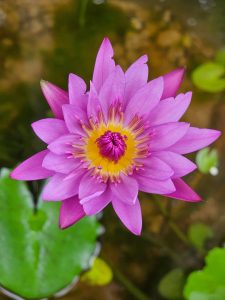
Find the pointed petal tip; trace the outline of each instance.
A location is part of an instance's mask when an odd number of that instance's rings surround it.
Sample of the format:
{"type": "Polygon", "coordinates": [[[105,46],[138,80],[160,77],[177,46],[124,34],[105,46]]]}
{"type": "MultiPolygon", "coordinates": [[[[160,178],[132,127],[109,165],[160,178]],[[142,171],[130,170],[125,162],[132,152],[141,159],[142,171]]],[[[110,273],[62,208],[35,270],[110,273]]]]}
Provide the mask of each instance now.
{"type": "Polygon", "coordinates": [[[222,132],[218,130],[212,129],[204,129],[208,131],[208,137],[209,141],[208,145],[211,144],[217,140],[222,134],[222,132]]]}
{"type": "Polygon", "coordinates": [[[222,134],[222,131],[211,129],[211,140],[209,144],[215,143],[214,142],[218,139],[219,139],[222,134]]]}
{"type": "Polygon", "coordinates": [[[44,150],[35,154],[27,159],[21,163],[11,172],[10,177],[10,178],[18,180],[30,181],[37,180],[45,179],[53,175],[53,172],[46,169],[42,167],[42,163],[45,156],[48,152],[48,150],[44,150]]]}
{"type": "Polygon", "coordinates": [[[148,60],[148,56],[149,55],[145,54],[142,56],[144,62],[145,61],[147,64],[148,60]]]}
{"type": "Polygon", "coordinates": [[[184,77],[186,72],[186,67],[179,67],[172,72],[176,73],[178,76],[178,73],[181,79],[182,81],[184,77]]]}
{"type": "Polygon", "coordinates": [[[214,130],[216,138],[216,139],[220,137],[222,135],[222,131],[216,130],[214,130]]]}
{"type": "Polygon", "coordinates": [[[112,58],[114,54],[114,52],[113,47],[109,38],[110,37],[105,36],[107,37],[104,37],[102,42],[100,48],[102,47],[107,48],[109,49],[111,53],[110,52],[112,58]]]}
{"type": "Polygon", "coordinates": [[[148,56],[149,55],[146,54],[142,55],[139,59],[138,58],[136,62],[140,63],[141,64],[146,64],[148,61],[148,56]]]}
{"type": "Polygon", "coordinates": [[[12,171],[9,175],[10,178],[16,180],[17,180],[17,178],[15,172],[16,169],[12,171]]]}
{"type": "Polygon", "coordinates": [[[193,92],[191,91],[189,91],[185,93],[186,96],[192,98],[193,92]]]}
{"type": "Polygon", "coordinates": [[[79,200],[77,196],[74,196],[74,197],[66,199],[63,201],[62,201],[60,209],[59,218],[59,226],[61,229],[65,229],[75,224],[85,216],[85,213],[82,206],[79,204],[79,200]]]}
{"type": "Polygon", "coordinates": [[[142,228],[136,229],[138,228],[132,228],[134,229],[130,229],[130,230],[133,234],[137,236],[141,236],[142,230],[142,228]]]}
{"type": "Polygon", "coordinates": [[[59,221],[58,224],[60,229],[62,230],[69,229],[67,228],[71,227],[80,221],[84,216],[85,215],[80,216],[77,220],[68,222],[69,221],[59,217],[59,221]]]}
{"type": "Polygon", "coordinates": [[[64,221],[59,218],[59,224],[58,224],[60,229],[63,230],[64,230],[72,226],[74,224],[69,224],[65,222],[62,222],[64,221]]]}
{"type": "Polygon", "coordinates": [[[176,190],[175,192],[168,194],[166,194],[167,197],[183,201],[188,202],[192,202],[194,203],[202,201],[202,199],[187,183],[181,178],[175,178],[173,180],[176,190]]]}
{"type": "Polygon", "coordinates": [[[184,78],[185,72],[185,68],[181,67],[180,67],[168,73],[163,76],[164,80],[164,91],[162,96],[162,100],[163,99],[171,97],[175,97],[180,86],[184,78]]]}
{"type": "Polygon", "coordinates": [[[106,36],[103,38],[103,42],[106,43],[110,43],[111,44],[110,40],[108,36],[106,36]]]}
{"type": "Polygon", "coordinates": [[[48,81],[41,79],[40,81],[40,85],[43,90],[49,83],[48,81]]]}

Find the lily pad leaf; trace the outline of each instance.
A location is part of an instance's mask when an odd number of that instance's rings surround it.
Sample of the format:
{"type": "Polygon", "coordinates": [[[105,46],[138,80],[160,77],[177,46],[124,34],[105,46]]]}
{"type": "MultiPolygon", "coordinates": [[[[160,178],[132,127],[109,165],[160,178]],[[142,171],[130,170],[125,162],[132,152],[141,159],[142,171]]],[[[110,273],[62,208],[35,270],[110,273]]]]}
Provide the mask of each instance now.
{"type": "Polygon", "coordinates": [[[206,258],[206,265],[203,269],[199,271],[195,271],[190,274],[187,280],[184,290],[184,295],[186,300],[221,300],[225,299],[225,248],[213,248],[208,254],[206,258]]]}
{"type": "Polygon", "coordinates": [[[209,147],[203,149],[198,152],[196,157],[196,161],[198,168],[201,172],[206,174],[209,173],[212,175],[217,175],[218,173],[218,153],[216,149],[212,149],[211,152],[209,147]]]}
{"type": "Polygon", "coordinates": [[[59,203],[45,202],[40,201],[35,212],[32,196],[24,182],[11,180],[8,175],[9,171],[3,170],[0,177],[0,274],[0,285],[7,290],[26,299],[35,299],[48,298],[71,284],[75,277],[79,276],[81,272],[89,267],[89,263],[93,255],[96,248],[96,241],[98,234],[99,225],[95,218],[85,218],[77,224],[70,228],[63,231],[59,229],[58,225],[59,203]]]}
{"type": "Polygon", "coordinates": [[[200,89],[204,91],[214,93],[218,92],[222,92],[225,88],[225,77],[224,79],[225,71],[225,66],[222,65],[218,63],[213,62],[209,62],[199,66],[193,71],[192,76],[193,83],[200,89]]]}
{"type": "Polygon", "coordinates": [[[216,62],[224,66],[225,68],[225,49],[222,49],[218,51],[216,55],[216,59],[215,57],[216,62]]]}
{"type": "Polygon", "coordinates": [[[181,269],[177,268],[172,270],[163,277],[160,282],[159,285],[158,289],[161,296],[167,299],[174,300],[179,300],[182,298],[182,294],[185,281],[185,277],[183,272],[181,269]]]}
{"type": "Polygon", "coordinates": [[[91,285],[100,285],[100,286],[109,284],[112,280],[113,276],[113,274],[111,269],[105,261],[100,258],[95,258],[91,269],[82,275],[81,280],[86,282],[91,285]]]}
{"type": "Polygon", "coordinates": [[[196,292],[192,293],[189,300],[224,300],[225,298],[225,288],[219,288],[212,294],[206,293],[202,293],[196,292]]]}
{"type": "Polygon", "coordinates": [[[197,249],[202,250],[204,249],[204,245],[206,241],[207,240],[213,237],[213,232],[211,228],[205,224],[201,223],[195,223],[197,224],[192,224],[189,228],[188,233],[188,237],[193,246],[195,246],[197,249]]]}

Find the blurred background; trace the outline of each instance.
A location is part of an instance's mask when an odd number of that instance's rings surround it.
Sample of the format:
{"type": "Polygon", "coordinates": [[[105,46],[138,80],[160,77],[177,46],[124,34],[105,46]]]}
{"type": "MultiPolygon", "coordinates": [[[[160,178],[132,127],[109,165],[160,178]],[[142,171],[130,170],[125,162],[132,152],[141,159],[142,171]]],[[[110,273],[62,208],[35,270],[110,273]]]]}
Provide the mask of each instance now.
{"type": "MultiPolygon", "coordinates": [[[[110,0],[106,1],[100,0],[0,0],[0,166],[10,168],[34,153],[42,150],[44,146],[31,130],[30,123],[50,115],[49,107],[42,96],[39,83],[41,78],[67,89],[67,79],[70,72],[76,73],[88,82],[91,78],[96,54],[103,37],[108,35],[114,47],[116,61],[125,69],[136,59],[144,53],[149,55],[150,78],[164,74],[178,67],[186,66],[187,72],[181,91],[193,90],[193,100],[184,120],[198,127],[207,127],[221,130],[225,128],[225,83],[223,77],[225,70],[225,0],[191,0],[187,1],[173,0],[110,0]]],[[[217,150],[219,159],[212,175],[208,172],[196,171],[185,180],[203,197],[204,201],[198,204],[184,203],[160,198],[160,203],[152,199],[151,195],[141,195],[143,218],[143,233],[141,237],[132,236],[120,223],[110,207],[106,209],[101,220],[106,232],[99,239],[101,246],[100,257],[108,263],[113,271],[115,277],[109,284],[102,286],[89,285],[84,282],[78,283],[62,300],[117,299],[138,299],[143,300],[176,299],[181,300],[182,296],[167,299],[159,288],[160,280],[173,269],[182,270],[184,276],[204,265],[204,254],[213,247],[223,245],[225,238],[225,157],[225,140],[223,136],[213,147],[217,150]],[[203,224],[211,233],[204,242],[204,251],[197,251],[193,244],[185,238],[193,224],[203,224]]],[[[39,187],[34,184],[29,186],[35,196],[39,191],[39,187]]],[[[194,161],[196,156],[190,156],[194,161]]],[[[5,299],[3,294],[0,299],[5,299]]]]}

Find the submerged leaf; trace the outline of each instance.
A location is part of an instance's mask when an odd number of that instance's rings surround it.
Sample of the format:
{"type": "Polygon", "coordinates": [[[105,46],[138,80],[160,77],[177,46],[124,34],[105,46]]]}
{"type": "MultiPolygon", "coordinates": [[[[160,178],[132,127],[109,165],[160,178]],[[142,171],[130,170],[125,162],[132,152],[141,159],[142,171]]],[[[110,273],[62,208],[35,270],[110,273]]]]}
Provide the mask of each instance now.
{"type": "Polygon", "coordinates": [[[176,300],[180,300],[182,297],[182,293],[185,280],[184,274],[182,270],[177,268],[178,269],[175,269],[166,274],[161,280],[159,284],[159,292],[161,295],[163,297],[167,299],[176,300]]]}
{"type": "Polygon", "coordinates": [[[218,63],[213,62],[209,62],[199,66],[193,71],[192,75],[192,79],[195,85],[200,89],[204,91],[213,93],[220,92],[224,90],[225,90],[225,77],[224,79],[225,71],[225,66],[222,65],[218,63]]]}
{"type": "Polygon", "coordinates": [[[86,282],[92,285],[104,285],[108,284],[112,281],[113,275],[111,268],[109,267],[105,261],[100,258],[95,258],[95,260],[93,262],[92,268],[88,271],[81,277],[81,280],[86,282]]]}
{"type": "Polygon", "coordinates": [[[99,226],[95,218],[85,218],[76,225],[64,231],[60,230],[57,223],[59,207],[60,203],[40,202],[36,213],[34,213],[33,201],[32,196],[24,182],[14,181],[8,177],[8,171],[4,169],[1,173],[0,184],[0,266],[0,285],[14,293],[26,299],[37,299],[46,298],[54,294],[69,285],[73,280],[77,276],[85,269],[89,266],[89,262],[96,248],[96,241],[99,226]]]}
{"type": "Polygon", "coordinates": [[[204,248],[204,243],[205,243],[207,239],[211,238],[213,236],[213,232],[211,228],[208,226],[202,223],[197,223],[190,226],[188,232],[188,237],[192,244],[194,246],[198,249],[200,249],[200,250],[204,248]]]}
{"type": "Polygon", "coordinates": [[[204,148],[197,153],[196,160],[197,165],[199,170],[203,173],[208,174],[206,173],[211,173],[213,176],[216,169],[218,173],[218,171],[217,166],[218,168],[218,153],[216,149],[212,149],[211,152],[209,148],[204,148]]]}
{"type": "Polygon", "coordinates": [[[215,57],[216,62],[224,66],[225,68],[225,49],[222,49],[218,51],[216,55],[216,59],[215,57]]]}

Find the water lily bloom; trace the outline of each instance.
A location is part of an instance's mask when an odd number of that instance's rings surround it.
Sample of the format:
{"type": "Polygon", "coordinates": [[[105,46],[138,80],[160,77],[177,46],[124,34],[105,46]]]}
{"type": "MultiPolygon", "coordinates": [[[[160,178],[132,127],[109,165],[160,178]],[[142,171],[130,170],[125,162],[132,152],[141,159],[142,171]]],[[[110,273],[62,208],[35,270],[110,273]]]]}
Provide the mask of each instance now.
{"type": "Polygon", "coordinates": [[[195,169],[196,165],[183,155],[200,149],[214,142],[219,136],[221,132],[214,130],[193,128],[187,122],[178,122],[190,104],[192,92],[176,95],[185,71],[181,68],[148,82],[148,76],[147,55],[142,56],[136,61],[124,72],[119,65],[115,65],[113,58],[113,49],[108,38],[104,38],[98,52],[95,64],[92,80],[88,91],[83,79],[73,74],[69,74],[68,92],[46,81],[42,81],[41,85],[44,95],[52,110],[55,118],[46,118],[33,123],[32,127],[37,136],[47,144],[47,149],[34,155],[19,165],[11,174],[12,178],[20,180],[34,180],[50,178],[45,186],[42,195],[43,199],[49,201],[61,201],[59,223],[61,228],[65,228],[75,223],[86,215],[93,215],[98,213],[111,203],[116,213],[125,226],[132,232],[137,235],[141,234],[142,220],[140,204],[138,198],[138,191],[156,194],[191,202],[198,202],[200,198],[181,178],[195,169]]]}

